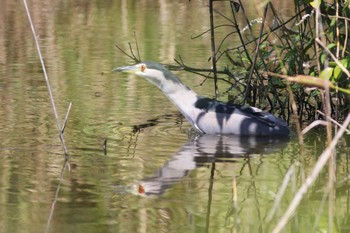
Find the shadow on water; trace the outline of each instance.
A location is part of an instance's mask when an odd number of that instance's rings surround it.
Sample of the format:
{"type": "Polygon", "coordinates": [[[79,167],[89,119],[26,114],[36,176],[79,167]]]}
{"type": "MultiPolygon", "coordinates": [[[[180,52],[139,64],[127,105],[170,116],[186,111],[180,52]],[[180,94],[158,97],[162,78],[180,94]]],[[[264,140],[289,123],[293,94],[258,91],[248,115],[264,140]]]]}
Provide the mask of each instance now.
{"type": "Polygon", "coordinates": [[[267,155],[285,147],[289,141],[289,137],[240,137],[232,135],[200,135],[192,138],[186,143],[167,161],[157,171],[153,177],[146,178],[140,181],[136,184],[129,187],[118,185],[116,185],[116,192],[123,192],[126,190],[135,194],[147,197],[162,195],[166,190],[171,188],[175,184],[179,182],[183,178],[188,175],[189,172],[201,166],[206,166],[211,163],[215,168],[215,163],[235,163],[238,159],[249,158],[259,155],[267,155]]]}

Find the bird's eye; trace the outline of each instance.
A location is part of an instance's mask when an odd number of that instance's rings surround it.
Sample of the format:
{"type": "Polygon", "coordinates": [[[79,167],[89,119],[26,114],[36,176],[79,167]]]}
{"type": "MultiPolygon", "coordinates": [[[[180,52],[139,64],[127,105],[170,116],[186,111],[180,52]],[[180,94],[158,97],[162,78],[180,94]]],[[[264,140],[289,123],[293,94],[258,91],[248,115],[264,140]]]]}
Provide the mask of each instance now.
{"type": "Polygon", "coordinates": [[[144,72],[147,68],[145,64],[142,64],[140,68],[141,72],[144,72]]]}

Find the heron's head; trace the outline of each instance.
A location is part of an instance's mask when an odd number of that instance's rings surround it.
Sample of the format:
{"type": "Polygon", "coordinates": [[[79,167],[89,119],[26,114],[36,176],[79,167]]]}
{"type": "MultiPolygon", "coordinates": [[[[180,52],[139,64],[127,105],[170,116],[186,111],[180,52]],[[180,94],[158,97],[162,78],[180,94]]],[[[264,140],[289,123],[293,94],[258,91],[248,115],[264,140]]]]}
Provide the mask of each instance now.
{"type": "Polygon", "coordinates": [[[158,63],[152,62],[145,62],[130,66],[119,67],[112,70],[116,72],[131,73],[144,78],[150,82],[157,86],[161,89],[164,89],[166,85],[173,84],[181,84],[181,81],[162,65],[158,63]]]}

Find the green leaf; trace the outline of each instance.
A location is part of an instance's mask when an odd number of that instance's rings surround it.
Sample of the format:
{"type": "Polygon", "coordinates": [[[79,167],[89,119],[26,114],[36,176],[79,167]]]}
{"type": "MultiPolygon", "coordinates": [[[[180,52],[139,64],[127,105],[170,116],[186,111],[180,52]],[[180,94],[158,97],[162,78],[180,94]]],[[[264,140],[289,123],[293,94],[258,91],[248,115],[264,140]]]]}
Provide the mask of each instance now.
{"type": "Polygon", "coordinates": [[[312,97],[319,96],[320,92],[318,89],[315,89],[312,93],[311,91],[311,95],[312,97]]]}
{"type": "MultiPolygon", "coordinates": [[[[334,71],[333,76],[335,81],[338,81],[341,76],[343,72],[341,68],[339,68],[341,67],[337,65],[334,69],[334,71]]],[[[339,61],[341,62],[340,63],[346,68],[348,67],[349,61],[348,59],[343,59],[339,61]]]]}
{"type": "Polygon", "coordinates": [[[320,76],[321,79],[326,80],[330,80],[332,76],[334,68],[328,67],[326,68],[325,69],[321,71],[320,76]]]}
{"type": "Polygon", "coordinates": [[[333,61],[329,61],[329,66],[332,67],[336,67],[337,65],[337,63],[333,61]]]}
{"type": "Polygon", "coordinates": [[[337,65],[334,69],[334,71],[333,75],[334,81],[338,81],[342,74],[343,73],[340,67],[338,66],[337,65]]]}
{"type": "Polygon", "coordinates": [[[330,49],[336,46],[336,44],[332,43],[331,43],[327,45],[327,48],[330,49]]]}
{"type": "Polygon", "coordinates": [[[321,2],[321,0],[315,0],[311,2],[310,1],[310,5],[315,9],[316,9],[320,6],[321,2]]]}
{"type": "Polygon", "coordinates": [[[330,27],[336,26],[335,25],[337,19],[334,17],[331,22],[330,25],[330,27]]]}
{"type": "Polygon", "coordinates": [[[346,59],[342,59],[340,62],[344,67],[348,69],[349,67],[348,68],[349,62],[349,58],[344,58],[346,59]]]}

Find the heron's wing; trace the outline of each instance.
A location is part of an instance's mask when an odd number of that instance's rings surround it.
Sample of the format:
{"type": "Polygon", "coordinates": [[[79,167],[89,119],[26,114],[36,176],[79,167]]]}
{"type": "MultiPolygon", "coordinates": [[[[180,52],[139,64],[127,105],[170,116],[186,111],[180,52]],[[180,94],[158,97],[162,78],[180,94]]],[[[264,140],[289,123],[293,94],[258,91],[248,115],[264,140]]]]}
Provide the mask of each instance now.
{"type": "Polygon", "coordinates": [[[195,106],[195,107],[207,112],[212,111],[216,112],[217,113],[226,114],[229,116],[228,117],[233,114],[241,114],[255,119],[271,127],[273,127],[276,125],[277,121],[281,121],[273,115],[267,112],[265,112],[257,108],[253,107],[239,105],[223,103],[209,98],[201,98],[196,101],[195,106]]]}

